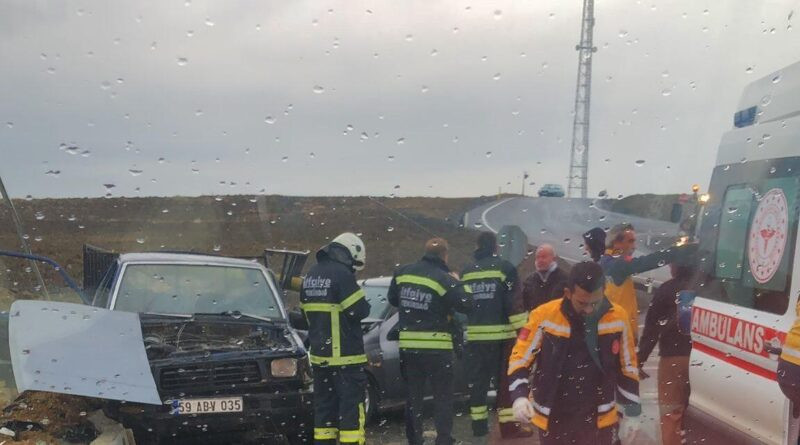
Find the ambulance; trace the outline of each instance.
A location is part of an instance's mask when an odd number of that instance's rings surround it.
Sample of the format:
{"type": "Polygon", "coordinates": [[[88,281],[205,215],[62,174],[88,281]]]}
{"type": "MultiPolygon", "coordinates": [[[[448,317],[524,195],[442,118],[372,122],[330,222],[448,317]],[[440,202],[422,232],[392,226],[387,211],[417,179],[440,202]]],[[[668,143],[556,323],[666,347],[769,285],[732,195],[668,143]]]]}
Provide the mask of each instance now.
{"type": "MultiPolygon", "coordinates": [[[[702,420],[696,424],[720,426],[728,433],[740,438],[742,443],[797,444],[798,421],[792,417],[790,403],[782,394],[776,382],[777,359],[787,332],[798,315],[796,310],[800,288],[800,261],[797,246],[800,173],[800,62],[752,82],[746,87],[733,118],[733,128],[723,135],[698,228],[700,272],[690,317],[693,346],[690,363],[691,396],[688,417],[702,420]]],[[[689,434],[694,438],[702,435],[702,429],[689,434]]]]}

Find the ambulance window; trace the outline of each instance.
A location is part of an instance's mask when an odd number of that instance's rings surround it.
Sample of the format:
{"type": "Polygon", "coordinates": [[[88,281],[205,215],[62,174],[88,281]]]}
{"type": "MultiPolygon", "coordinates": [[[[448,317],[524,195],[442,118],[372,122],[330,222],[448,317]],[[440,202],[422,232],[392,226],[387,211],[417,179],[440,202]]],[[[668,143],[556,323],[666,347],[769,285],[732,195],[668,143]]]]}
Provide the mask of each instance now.
{"type": "Polygon", "coordinates": [[[793,255],[797,232],[797,200],[798,178],[776,178],[753,184],[742,184],[729,187],[725,194],[722,205],[712,279],[701,293],[705,297],[723,301],[740,306],[777,314],[784,314],[788,306],[793,255]]]}

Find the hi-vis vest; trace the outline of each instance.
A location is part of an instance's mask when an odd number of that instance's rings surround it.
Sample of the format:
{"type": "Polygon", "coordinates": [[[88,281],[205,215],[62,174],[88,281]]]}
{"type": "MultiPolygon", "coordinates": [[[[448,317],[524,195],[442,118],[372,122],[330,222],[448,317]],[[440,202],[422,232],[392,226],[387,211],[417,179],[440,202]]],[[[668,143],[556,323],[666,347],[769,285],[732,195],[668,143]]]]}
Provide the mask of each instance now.
{"type": "Polygon", "coordinates": [[[524,311],[521,299],[521,290],[516,268],[510,263],[496,256],[487,256],[477,260],[474,264],[466,267],[461,278],[463,283],[471,290],[473,301],[473,312],[468,316],[467,338],[468,342],[501,341],[515,338],[517,329],[521,328],[527,319],[528,313],[524,311]]]}
{"type": "MultiPolygon", "coordinates": [[[[509,361],[509,389],[512,400],[529,395],[531,384],[534,388],[533,403],[535,413],[531,422],[542,430],[547,431],[551,411],[558,402],[556,393],[561,376],[569,377],[571,370],[562,368],[572,328],[563,311],[562,305],[571,303],[563,298],[546,303],[532,311],[526,324],[520,331],[509,361]],[[529,375],[535,362],[536,366],[533,382],[529,382],[529,375]]],[[[618,305],[612,304],[610,309],[601,317],[598,327],[599,360],[603,371],[603,379],[596,394],[597,406],[597,428],[612,427],[618,420],[617,403],[639,405],[638,386],[638,367],[634,341],[626,312],[618,305]]]]}

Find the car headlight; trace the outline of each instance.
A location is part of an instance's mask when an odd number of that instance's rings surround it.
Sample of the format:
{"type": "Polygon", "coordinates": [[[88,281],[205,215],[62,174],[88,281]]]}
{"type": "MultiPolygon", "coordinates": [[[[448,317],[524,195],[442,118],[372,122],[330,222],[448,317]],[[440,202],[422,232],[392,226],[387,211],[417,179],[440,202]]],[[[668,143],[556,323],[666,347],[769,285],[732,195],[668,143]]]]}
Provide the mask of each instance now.
{"type": "Polygon", "coordinates": [[[271,373],[273,377],[285,378],[288,377],[293,377],[297,375],[298,367],[297,359],[293,358],[286,358],[282,359],[271,360],[271,373]]]}

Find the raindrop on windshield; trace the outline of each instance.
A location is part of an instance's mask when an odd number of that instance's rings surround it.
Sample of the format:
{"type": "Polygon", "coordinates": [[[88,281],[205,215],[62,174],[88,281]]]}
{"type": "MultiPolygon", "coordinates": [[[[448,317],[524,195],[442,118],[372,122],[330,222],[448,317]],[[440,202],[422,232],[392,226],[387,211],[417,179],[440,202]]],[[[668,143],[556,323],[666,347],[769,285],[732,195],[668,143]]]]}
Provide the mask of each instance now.
{"type": "Polygon", "coordinates": [[[281,160],[281,161],[285,163],[286,162],[288,162],[289,157],[287,156],[283,156],[281,160]]]}
{"type": "Polygon", "coordinates": [[[216,24],[209,18],[206,18],[205,22],[206,26],[211,27],[212,27],[216,24]]]}
{"type": "Polygon", "coordinates": [[[317,85],[313,87],[313,92],[317,94],[321,94],[325,91],[324,87],[317,85]]]}
{"type": "Polygon", "coordinates": [[[486,158],[491,158],[493,154],[491,151],[487,151],[485,154],[486,158]]]}
{"type": "Polygon", "coordinates": [[[494,73],[493,80],[498,81],[501,77],[501,73],[496,73],[495,75],[494,73]]]}
{"type": "Polygon", "coordinates": [[[388,231],[386,232],[393,232],[395,230],[394,227],[390,226],[388,226],[386,230],[388,231]]]}
{"type": "Polygon", "coordinates": [[[270,125],[275,123],[276,121],[276,119],[272,116],[267,116],[264,120],[265,123],[270,124],[270,125]]]}
{"type": "Polygon", "coordinates": [[[401,145],[405,143],[405,138],[400,138],[398,139],[397,139],[396,143],[399,145],[401,145]]]}
{"type": "Polygon", "coordinates": [[[214,245],[212,249],[213,249],[214,252],[218,252],[221,251],[221,246],[219,245],[214,245]]]}
{"type": "Polygon", "coordinates": [[[781,76],[779,73],[772,78],[772,83],[775,84],[779,83],[781,80],[781,76]]]}
{"type": "Polygon", "coordinates": [[[143,170],[135,169],[129,169],[128,171],[133,177],[140,176],[143,172],[143,170]]]}
{"type": "Polygon", "coordinates": [[[493,15],[495,20],[498,20],[502,18],[502,11],[500,10],[495,10],[493,15]]]}
{"type": "Polygon", "coordinates": [[[35,214],[35,219],[40,221],[41,220],[45,219],[45,215],[43,212],[39,211],[38,210],[35,214]]]}
{"type": "Polygon", "coordinates": [[[145,240],[144,238],[137,238],[136,241],[139,244],[144,244],[145,240]]]}
{"type": "Polygon", "coordinates": [[[662,90],[661,94],[665,97],[669,96],[672,94],[672,90],[670,88],[666,88],[662,90]]]}
{"type": "Polygon", "coordinates": [[[646,161],[640,159],[635,161],[635,165],[638,167],[640,167],[644,165],[646,161]]]}
{"type": "Polygon", "coordinates": [[[413,35],[411,34],[409,34],[405,36],[405,40],[408,42],[414,41],[413,40],[413,35]]]}
{"type": "Polygon", "coordinates": [[[626,30],[620,30],[618,34],[619,38],[624,38],[628,36],[628,31],[626,30]]]}
{"type": "Polygon", "coordinates": [[[750,74],[752,74],[754,71],[753,67],[748,67],[745,69],[745,73],[750,74]]]}
{"type": "Polygon", "coordinates": [[[188,63],[188,59],[183,57],[178,57],[176,60],[178,66],[186,66],[188,63]]]}

